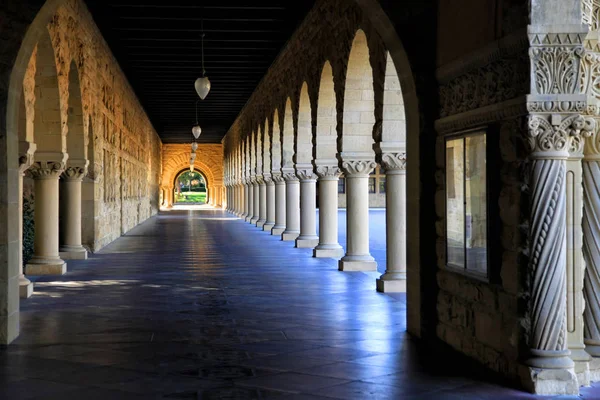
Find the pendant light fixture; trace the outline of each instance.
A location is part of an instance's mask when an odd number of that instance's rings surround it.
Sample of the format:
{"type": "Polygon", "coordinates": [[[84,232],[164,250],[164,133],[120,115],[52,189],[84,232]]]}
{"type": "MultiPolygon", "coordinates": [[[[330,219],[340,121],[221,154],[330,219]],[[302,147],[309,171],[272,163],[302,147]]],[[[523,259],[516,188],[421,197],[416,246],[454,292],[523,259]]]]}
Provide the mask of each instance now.
{"type": "Polygon", "coordinates": [[[202,20],[202,37],[202,77],[197,79],[195,82],[195,89],[200,98],[204,100],[210,91],[211,87],[210,80],[205,76],[206,72],[204,66],[204,39],[205,35],[203,27],[203,18],[202,20]]]}
{"type": "Polygon", "coordinates": [[[198,147],[198,143],[194,142],[193,142],[191,146],[192,148],[192,152],[195,153],[198,147]]]}
{"type": "Polygon", "coordinates": [[[193,127],[192,129],[192,133],[195,139],[198,139],[202,131],[198,121],[198,108],[197,108],[199,99],[196,102],[196,123],[193,127]]]}

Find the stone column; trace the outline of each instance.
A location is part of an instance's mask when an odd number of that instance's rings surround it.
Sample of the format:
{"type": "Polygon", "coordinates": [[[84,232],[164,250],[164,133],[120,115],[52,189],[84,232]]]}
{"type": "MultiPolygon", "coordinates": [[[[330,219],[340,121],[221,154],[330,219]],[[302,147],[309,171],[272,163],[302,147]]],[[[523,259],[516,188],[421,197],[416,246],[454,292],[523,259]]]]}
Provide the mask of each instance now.
{"type": "Polygon", "coordinates": [[[18,232],[20,245],[18,246],[19,250],[18,255],[19,277],[19,296],[24,299],[29,298],[33,293],[33,283],[25,277],[23,269],[23,187],[23,178],[26,170],[31,166],[33,159],[33,155],[35,151],[35,144],[24,142],[27,149],[19,159],[19,170],[18,185],[19,207],[18,232]]]}
{"type": "Polygon", "coordinates": [[[282,235],[285,230],[286,226],[286,183],[283,176],[279,173],[273,175],[273,179],[275,183],[275,224],[272,229],[271,232],[272,235],[278,236],[282,235]]]}
{"type": "Polygon", "coordinates": [[[260,177],[259,181],[259,218],[256,223],[256,227],[263,228],[266,222],[267,206],[267,194],[266,185],[264,177],[260,177]]]}
{"type": "Polygon", "coordinates": [[[382,163],[386,173],[386,271],[377,281],[377,291],[382,292],[406,292],[406,153],[387,153],[382,155],[382,163]]]}
{"type": "Polygon", "coordinates": [[[34,163],[27,172],[33,177],[35,186],[35,218],[34,255],[26,267],[26,274],[31,275],[61,275],[66,273],[66,264],[59,255],[59,178],[65,167],[65,162],[43,161],[34,163]]]}
{"type": "Polygon", "coordinates": [[[299,181],[295,173],[286,173],[284,176],[286,187],[286,228],[282,235],[282,241],[293,241],[300,235],[300,188],[299,181]]]}
{"type": "Polygon", "coordinates": [[[251,211],[250,202],[251,195],[250,191],[250,187],[251,187],[249,182],[246,178],[246,180],[244,180],[243,191],[244,202],[243,213],[241,217],[246,221],[249,221],[250,209],[251,211]]]}
{"type": "Polygon", "coordinates": [[[172,186],[168,187],[167,198],[167,208],[172,208],[174,203],[174,188],[175,187],[172,186]]]}
{"type": "Polygon", "coordinates": [[[251,178],[248,184],[248,214],[246,218],[247,222],[251,223],[254,218],[254,201],[255,197],[254,193],[255,191],[254,178],[251,178]]]}
{"type": "Polygon", "coordinates": [[[346,254],[339,262],[339,271],[377,271],[377,265],[369,250],[369,201],[368,180],[370,172],[375,168],[376,164],[374,161],[366,160],[349,160],[342,163],[343,170],[346,181],[347,203],[347,209],[346,213],[347,219],[347,239],[346,254]]]}
{"type": "Polygon", "coordinates": [[[87,251],[82,245],[82,227],[81,223],[82,219],[81,210],[82,203],[81,198],[81,188],[83,179],[87,172],[87,161],[84,166],[70,166],[62,173],[61,194],[60,192],[61,238],[60,255],[62,259],[69,260],[80,259],[87,259],[87,251]]]}
{"type": "Polygon", "coordinates": [[[238,183],[237,188],[236,215],[239,217],[243,217],[244,211],[244,185],[238,183]]]}
{"type": "Polygon", "coordinates": [[[530,350],[530,358],[526,361],[527,365],[539,371],[531,371],[536,394],[548,390],[545,386],[548,380],[558,380],[569,386],[577,379],[567,377],[573,373],[573,362],[569,356],[567,326],[567,299],[566,182],[566,162],[574,138],[579,138],[580,133],[587,123],[580,115],[563,116],[554,114],[548,118],[542,115],[533,115],[529,117],[529,132],[532,151],[531,156],[530,199],[531,203],[529,271],[531,279],[530,322],[531,326],[529,342],[530,350]],[[559,378],[550,370],[562,370],[566,372],[559,378]]]}
{"type": "Polygon", "coordinates": [[[590,367],[590,381],[600,381],[600,184],[600,144],[599,121],[597,121],[595,134],[585,143],[585,153],[582,165],[583,179],[583,222],[582,226],[583,232],[583,253],[586,266],[583,291],[584,299],[584,335],[585,351],[592,356],[590,367]]]}
{"type": "Polygon", "coordinates": [[[316,170],[319,178],[319,242],[313,251],[313,256],[321,258],[341,258],[344,254],[344,250],[341,246],[338,241],[338,182],[341,172],[337,166],[318,166],[316,170]]]}
{"type": "Polygon", "coordinates": [[[249,222],[253,225],[257,225],[256,224],[260,218],[260,184],[258,180],[259,179],[255,177],[253,181],[253,213],[252,218],[249,222]]]}
{"type": "Polygon", "coordinates": [[[275,224],[275,184],[271,176],[267,176],[269,177],[265,177],[266,189],[266,202],[267,208],[266,212],[267,214],[267,218],[266,222],[263,227],[263,231],[271,232],[275,224]]]}
{"type": "Polygon", "coordinates": [[[317,176],[313,173],[312,169],[297,170],[296,173],[300,180],[300,234],[297,238],[295,244],[297,248],[313,248],[319,244],[319,238],[316,234],[316,180],[317,176]]]}

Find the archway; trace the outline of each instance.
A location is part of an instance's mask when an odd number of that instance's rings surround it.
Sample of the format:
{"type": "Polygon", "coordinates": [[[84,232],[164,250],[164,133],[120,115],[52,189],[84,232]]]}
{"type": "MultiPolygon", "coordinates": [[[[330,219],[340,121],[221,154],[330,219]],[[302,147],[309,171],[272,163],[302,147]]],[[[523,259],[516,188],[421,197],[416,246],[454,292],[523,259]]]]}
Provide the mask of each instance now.
{"type": "Polygon", "coordinates": [[[191,172],[190,168],[179,172],[176,176],[173,183],[174,191],[174,205],[199,205],[207,203],[208,187],[208,181],[205,175],[201,172],[195,169],[191,172]]]}

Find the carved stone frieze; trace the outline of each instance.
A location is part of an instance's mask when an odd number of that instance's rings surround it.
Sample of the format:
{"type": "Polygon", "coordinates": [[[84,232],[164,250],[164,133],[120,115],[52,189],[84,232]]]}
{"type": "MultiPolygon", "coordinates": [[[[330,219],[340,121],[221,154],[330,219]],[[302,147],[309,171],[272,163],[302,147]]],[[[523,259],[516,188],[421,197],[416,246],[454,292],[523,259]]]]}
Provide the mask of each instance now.
{"type": "Polygon", "coordinates": [[[581,0],[582,8],[582,15],[583,23],[589,26],[590,31],[595,31],[600,29],[600,0],[581,0]]]}
{"type": "Polygon", "coordinates": [[[582,45],[554,46],[532,47],[529,52],[532,66],[532,76],[533,82],[532,89],[535,89],[535,94],[573,94],[579,92],[579,81],[580,63],[584,53],[584,49],[582,45]]]}
{"type": "Polygon", "coordinates": [[[372,170],[376,167],[375,161],[369,160],[348,160],[342,162],[342,169],[346,177],[351,176],[368,176],[372,170]]]}
{"type": "Polygon", "coordinates": [[[386,171],[397,170],[406,170],[406,152],[399,152],[397,153],[385,153],[381,155],[381,160],[382,164],[386,171]]]}
{"type": "Polygon", "coordinates": [[[338,166],[329,166],[321,165],[316,167],[316,173],[320,180],[336,179],[336,180],[340,177],[341,173],[341,171],[338,166]]]}
{"type": "Polygon", "coordinates": [[[46,161],[42,161],[40,162],[34,162],[31,166],[27,171],[27,174],[34,179],[58,179],[66,167],[64,162],[46,161]]]}

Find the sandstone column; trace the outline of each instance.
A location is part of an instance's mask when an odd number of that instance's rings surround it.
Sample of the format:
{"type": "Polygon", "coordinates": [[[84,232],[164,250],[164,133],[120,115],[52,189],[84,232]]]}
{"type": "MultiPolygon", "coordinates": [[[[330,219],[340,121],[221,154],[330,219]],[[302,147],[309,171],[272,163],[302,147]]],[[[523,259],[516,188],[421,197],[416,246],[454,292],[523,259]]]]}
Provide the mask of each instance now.
{"type": "Polygon", "coordinates": [[[245,221],[249,221],[249,219],[250,201],[251,194],[250,193],[250,185],[247,179],[244,179],[243,190],[244,205],[243,209],[243,213],[241,217],[245,221]]]}
{"type": "Polygon", "coordinates": [[[19,268],[19,296],[24,299],[29,298],[33,293],[33,283],[25,277],[23,270],[23,250],[22,252],[23,244],[23,179],[25,172],[31,165],[33,160],[33,156],[36,147],[35,144],[24,142],[25,147],[27,148],[22,154],[19,159],[19,178],[18,185],[19,207],[19,216],[18,220],[19,228],[18,230],[19,240],[18,264],[19,268]]]}
{"type": "Polygon", "coordinates": [[[313,251],[313,256],[321,258],[339,258],[344,255],[344,251],[338,241],[338,183],[341,172],[337,166],[317,166],[317,174],[319,178],[319,242],[313,251]]]}
{"type": "Polygon", "coordinates": [[[286,228],[282,235],[282,241],[293,241],[300,235],[300,188],[299,181],[295,173],[286,173],[284,176],[286,187],[286,228]]]}
{"type": "Polygon", "coordinates": [[[252,218],[250,222],[252,225],[256,225],[256,224],[260,218],[260,185],[259,181],[257,177],[255,177],[253,181],[253,213],[252,218]]]}
{"type": "Polygon", "coordinates": [[[255,187],[253,182],[254,178],[250,178],[248,182],[248,189],[247,212],[246,221],[250,223],[252,223],[252,219],[254,218],[254,189],[255,187]]]}
{"type": "Polygon", "coordinates": [[[375,168],[376,164],[374,161],[366,160],[349,160],[342,163],[343,172],[346,180],[347,198],[347,239],[346,254],[339,262],[339,271],[376,271],[377,265],[369,250],[369,205],[368,180],[370,172],[375,168]]]}
{"type": "Polygon", "coordinates": [[[61,225],[61,236],[62,242],[60,248],[60,257],[66,260],[81,259],[87,259],[87,250],[83,247],[81,238],[82,228],[81,224],[82,218],[81,208],[82,204],[81,197],[81,188],[83,179],[87,172],[87,162],[84,162],[82,166],[70,166],[62,173],[62,178],[60,198],[61,225]]]}
{"type": "Polygon", "coordinates": [[[61,275],[66,273],[66,263],[59,257],[59,184],[58,180],[65,167],[65,162],[45,161],[33,163],[32,167],[27,171],[33,178],[35,182],[35,222],[34,255],[26,267],[26,274],[31,275],[61,275]]]}
{"type": "Polygon", "coordinates": [[[267,204],[267,193],[266,184],[264,179],[265,178],[261,176],[259,180],[259,218],[256,223],[256,227],[263,228],[266,222],[267,204]]]}
{"type": "Polygon", "coordinates": [[[285,230],[286,226],[286,183],[283,176],[279,173],[273,173],[273,179],[275,183],[275,224],[271,230],[271,234],[278,236],[282,235],[285,230]]]}
{"type": "Polygon", "coordinates": [[[381,292],[406,292],[406,153],[387,153],[382,155],[382,163],[386,173],[386,271],[377,281],[377,290],[381,292]]]}
{"type": "Polygon", "coordinates": [[[265,177],[266,187],[266,192],[267,218],[266,222],[263,227],[263,231],[271,232],[275,224],[275,184],[271,176],[267,176],[269,177],[265,177]]]}
{"type": "Polygon", "coordinates": [[[319,242],[319,238],[316,234],[316,176],[311,169],[303,169],[296,172],[300,180],[300,234],[296,239],[296,248],[314,248],[319,242]]]}

